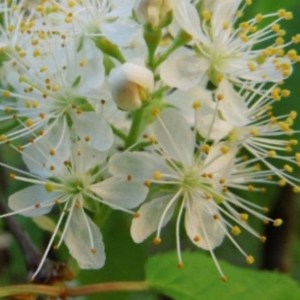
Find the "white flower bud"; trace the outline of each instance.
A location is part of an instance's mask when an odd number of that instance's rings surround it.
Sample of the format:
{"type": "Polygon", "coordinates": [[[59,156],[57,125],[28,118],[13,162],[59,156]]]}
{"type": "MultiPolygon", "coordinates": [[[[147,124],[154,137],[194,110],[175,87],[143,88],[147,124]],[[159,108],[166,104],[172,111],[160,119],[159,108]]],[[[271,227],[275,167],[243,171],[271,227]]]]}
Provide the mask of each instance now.
{"type": "Polygon", "coordinates": [[[168,16],[172,9],[171,5],[169,0],[139,0],[136,5],[135,8],[135,12],[139,21],[143,24],[151,24],[153,28],[154,27],[159,27],[161,23],[165,22],[164,21],[168,16]]]}
{"type": "Polygon", "coordinates": [[[112,70],[109,76],[109,80],[111,91],[112,96],[118,107],[124,110],[129,111],[136,110],[142,106],[142,102],[146,100],[148,94],[153,91],[154,85],[154,80],[153,75],[151,71],[145,67],[132,63],[126,63],[120,66],[119,66],[112,70]]]}

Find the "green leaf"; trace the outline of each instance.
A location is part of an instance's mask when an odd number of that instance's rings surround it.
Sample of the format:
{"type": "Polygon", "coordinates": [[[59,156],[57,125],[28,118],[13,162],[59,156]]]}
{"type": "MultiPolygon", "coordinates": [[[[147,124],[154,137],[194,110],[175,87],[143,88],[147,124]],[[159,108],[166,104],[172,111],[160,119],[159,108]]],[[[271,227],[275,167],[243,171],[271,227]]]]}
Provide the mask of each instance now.
{"type": "MultiPolygon", "coordinates": [[[[56,224],[52,219],[47,216],[40,216],[32,219],[34,223],[42,229],[51,233],[55,230],[56,224]]],[[[62,233],[58,233],[59,236],[62,233]]]]}
{"type": "Polygon", "coordinates": [[[278,300],[286,299],[293,300],[300,299],[300,289],[297,283],[287,276],[277,273],[238,268],[227,263],[221,262],[222,267],[228,276],[229,281],[225,283],[222,282],[211,258],[205,255],[186,252],[183,254],[184,262],[184,269],[179,269],[176,267],[177,263],[176,253],[166,254],[154,257],[149,260],[146,266],[146,275],[147,281],[152,288],[176,300],[197,300],[201,299],[210,300],[220,299],[225,300],[253,300],[251,299],[278,300]]]}

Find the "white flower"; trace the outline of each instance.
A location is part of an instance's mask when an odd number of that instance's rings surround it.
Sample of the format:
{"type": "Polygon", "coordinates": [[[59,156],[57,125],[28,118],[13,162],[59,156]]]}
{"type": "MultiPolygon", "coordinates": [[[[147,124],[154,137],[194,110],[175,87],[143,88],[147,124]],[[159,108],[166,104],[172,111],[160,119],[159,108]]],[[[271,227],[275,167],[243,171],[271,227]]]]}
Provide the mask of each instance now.
{"type": "Polygon", "coordinates": [[[254,261],[252,256],[247,254],[235,241],[229,232],[229,228],[233,235],[240,234],[240,226],[262,240],[266,239],[246,224],[249,213],[265,221],[270,221],[277,225],[282,222],[278,220],[272,220],[262,215],[259,211],[264,209],[234,194],[228,188],[247,189],[250,181],[254,178],[256,182],[265,182],[266,173],[257,174],[255,168],[247,165],[237,157],[238,146],[222,143],[214,144],[210,146],[206,144],[199,145],[195,139],[195,134],[190,128],[182,116],[175,109],[165,109],[154,124],[152,139],[157,139],[157,146],[154,146],[154,153],[144,153],[134,152],[117,155],[111,160],[110,169],[111,174],[122,174],[148,181],[153,190],[157,190],[158,194],[142,205],[132,223],[131,232],[134,241],[141,242],[156,230],[155,244],[161,242],[161,230],[169,221],[174,213],[178,212],[176,224],[176,238],[179,266],[182,264],[179,228],[183,213],[186,231],[191,241],[202,249],[209,250],[223,279],[226,279],[215,257],[213,249],[221,244],[226,235],[245,257],[248,264],[254,261]],[[245,213],[240,213],[238,209],[242,209],[245,213]]]}
{"type": "Polygon", "coordinates": [[[90,147],[84,142],[72,142],[66,123],[63,128],[55,127],[48,135],[48,139],[40,139],[31,146],[22,151],[23,158],[31,174],[23,171],[19,171],[27,176],[10,175],[13,179],[31,183],[32,185],[11,195],[9,199],[9,207],[14,211],[0,217],[4,217],[18,213],[28,217],[35,217],[50,213],[56,205],[60,210],[58,221],[41,262],[33,277],[37,275],[47,255],[54,243],[55,238],[59,236],[57,247],[64,241],[72,255],[76,260],[81,268],[90,268],[94,269],[101,268],[105,261],[104,246],[100,230],[85,211],[91,210],[91,200],[96,204],[101,204],[133,214],[130,210],[140,204],[146,197],[147,189],[143,182],[119,175],[104,179],[102,169],[107,157],[107,152],[100,152],[90,147]]]}
{"type": "Polygon", "coordinates": [[[223,80],[219,85],[214,94],[214,100],[208,98],[198,103],[202,103],[196,113],[197,117],[197,123],[196,127],[199,133],[205,138],[217,142],[221,140],[227,140],[233,143],[238,144],[249,152],[253,156],[252,163],[257,162],[261,163],[270,170],[279,178],[279,184],[284,185],[287,183],[293,186],[295,191],[299,191],[299,180],[290,174],[295,166],[299,164],[299,153],[294,156],[289,154],[294,146],[298,144],[297,140],[293,139],[286,139],[285,136],[290,136],[296,131],[291,128],[297,116],[295,111],[285,114],[279,116],[275,116],[270,109],[274,103],[278,102],[281,98],[286,97],[291,93],[287,90],[282,89],[275,85],[266,89],[261,85],[259,86],[255,85],[251,88],[252,92],[242,90],[238,93],[227,80],[223,80]],[[272,159],[280,162],[280,166],[271,162],[272,159]]]}
{"type": "Polygon", "coordinates": [[[175,8],[177,12],[174,16],[181,28],[191,35],[192,39],[190,48],[181,48],[174,52],[161,66],[161,77],[170,86],[186,90],[209,78],[212,82],[216,83],[224,77],[233,82],[240,85],[244,82],[280,82],[291,74],[293,63],[299,59],[292,49],[286,55],[284,49],[293,43],[297,43],[299,39],[295,38],[290,42],[286,42],[283,38],[284,32],[278,23],[284,19],[288,20],[292,18],[292,14],[284,10],[264,15],[259,14],[246,22],[238,23],[240,0],[232,0],[230,1],[205,1],[202,10],[200,19],[195,6],[187,1],[179,1],[175,8]],[[260,29],[258,24],[265,19],[272,19],[269,23],[260,29]],[[270,46],[261,48],[262,43],[272,40],[270,46]]]}
{"type": "Polygon", "coordinates": [[[111,93],[114,100],[120,109],[131,111],[131,110],[135,110],[141,107],[144,101],[147,101],[150,94],[154,88],[154,80],[153,75],[151,71],[145,67],[132,63],[128,62],[113,69],[110,74],[108,79],[110,84],[111,93]]]}
{"type": "Polygon", "coordinates": [[[67,34],[70,38],[72,36],[77,39],[88,38],[92,39],[103,36],[120,47],[124,47],[130,44],[135,34],[139,27],[137,23],[130,19],[131,17],[134,1],[128,0],[95,0],[75,1],[70,4],[70,2],[66,0],[60,1],[51,1],[50,6],[48,2],[39,5],[44,5],[41,16],[46,22],[46,29],[51,30],[57,30],[63,34],[67,34]],[[43,10],[53,12],[44,17],[43,10]]]}
{"type": "Polygon", "coordinates": [[[6,62],[3,67],[5,84],[10,88],[0,90],[6,99],[2,104],[1,109],[3,113],[2,122],[14,120],[16,127],[2,137],[2,142],[12,141],[26,135],[34,135],[38,130],[43,131],[46,125],[53,121],[61,123],[67,118],[70,126],[75,127],[80,138],[99,150],[107,150],[113,145],[113,135],[112,130],[106,119],[107,106],[112,106],[110,99],[104,98],[108,94],[105,90],[104,83],[105,78],[102,53],[94,47],[91,41],[87,41],[84,49],[78,52],[74,41],[54,34],[45,34],[33,36],[30,45],[26,48],[22,48],[22,54],[12,54],[10,61],[6,62]]]}

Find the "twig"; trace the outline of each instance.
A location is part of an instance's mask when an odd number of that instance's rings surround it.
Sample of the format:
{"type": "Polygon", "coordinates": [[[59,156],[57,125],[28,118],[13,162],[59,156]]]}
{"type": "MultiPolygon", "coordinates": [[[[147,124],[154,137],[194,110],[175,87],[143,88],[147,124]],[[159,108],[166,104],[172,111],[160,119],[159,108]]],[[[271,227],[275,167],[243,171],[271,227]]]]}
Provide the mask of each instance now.
{"type": "MultiPolygon", "coordinates": [[[[16,221],[16,220],[13,216],[9,216],[11,217],[4,218],[5,225],[7,229],[14,237],[19,246],[22,250],[28,273],[28,278],[30,279],[33,273],[34,273],[38,266],[42,257],[41,253],[34,245],[31,241],[29,237],[22,229],[16,221]]],[[[36,277],[34,281],[38,283],[51,283],[58,280],[70,279],[71,273],[68,269],[65,263],[58,262],[54,262],[48,259],[47,259],[42,269],[36,277]]],[[[4,195],[8,185],[6,179],[7,175],[4,169],[0,167],[0,214],[5,214],[9,212],[6,206],[3,202],[4,195]]],[[[0,160],[1,158],[1,152],[0,154],[0,160]]]]}
{"type": "Polygon", "coordinates": [[[127,292],[148,291],[149,289],[147,282],[143,281],[138,282],[115,282],[96,284],[79,287],[53,286],[27,284],[29,285],[19,285],[3,287],[0,287],[0,297],[31,295],[49,296],[56,297],[64,298],[69,297],[76,297],[94,294],[100,293],[113,292],[127,292]]]}

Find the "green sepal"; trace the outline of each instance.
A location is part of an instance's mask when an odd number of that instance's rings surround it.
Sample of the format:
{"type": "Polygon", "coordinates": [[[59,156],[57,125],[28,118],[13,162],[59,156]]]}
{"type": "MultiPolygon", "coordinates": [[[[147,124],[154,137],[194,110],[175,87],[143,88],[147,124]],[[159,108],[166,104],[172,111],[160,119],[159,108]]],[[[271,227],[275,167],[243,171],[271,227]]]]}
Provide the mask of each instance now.
{"type": "Polygon", "coordinates": [[[124,63],[126,60],[120,50],[119,47],[106,38],[102,36],[101,36],[93,39],[96,46],[99,49],[104,53],[118,60],[119,62],[124,63]]]}

